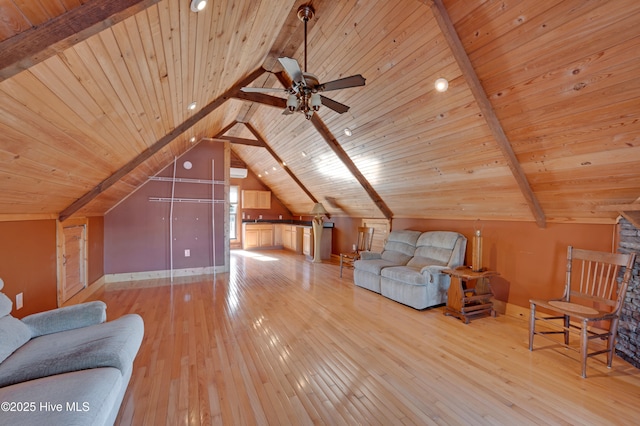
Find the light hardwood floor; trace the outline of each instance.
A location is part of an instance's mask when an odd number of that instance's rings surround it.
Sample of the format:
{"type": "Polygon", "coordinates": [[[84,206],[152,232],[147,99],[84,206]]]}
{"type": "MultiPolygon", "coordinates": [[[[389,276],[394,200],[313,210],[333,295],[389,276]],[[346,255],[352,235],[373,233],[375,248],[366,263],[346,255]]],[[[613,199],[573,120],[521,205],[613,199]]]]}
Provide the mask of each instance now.
{"type": "MultiPolygon", "coordinates": [[[[175,280],[173,286],[164,280],[110,286],[94,295],[107,303],[110,320],[132,311],[140,314],[145,320],[145,335],[116,425],[208,425],[285,425],[501,424],[508,425],[573,424],[578,425],[637,424],[640,414],[640,371],[616,357],[610,371],[601,359],[589,359],[587,380],[580,377],[576,353],[558,348],[527,351],[527,323],[522,319],[502,315],[474,320],[468,326],[453,317],[443,316],[443,307],[417,311],[353,285],[351,269],[340,279],[337,264],[314,264],[282,251],[232,252],[231,258],[231,273],[204,278],[175,280]]],[[[549,346],[542,339],[536,346],[549,346]]]]}

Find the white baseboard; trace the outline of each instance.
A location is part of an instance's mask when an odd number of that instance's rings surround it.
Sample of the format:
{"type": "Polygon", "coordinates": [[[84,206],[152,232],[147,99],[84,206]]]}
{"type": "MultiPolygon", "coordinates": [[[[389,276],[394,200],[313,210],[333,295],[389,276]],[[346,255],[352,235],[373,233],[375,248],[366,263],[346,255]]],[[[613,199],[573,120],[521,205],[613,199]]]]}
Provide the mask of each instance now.
{"type": "MultiPolygon", "coordinates": [[[[158,271],[153,271],[113,274],[108,274],[104,276],[105,282],[108,285],[114,283],[118,283],[134,281],[141,281],[159,279],[166,279],[171,278],[171,270],[160,270],[158,271]]],[[[173,277],[175,278],[208,275],[216,273],[224,273],[229,271],[228,267],[220,266],[214,267],[189,268],[173,270],[173,277]]]]}

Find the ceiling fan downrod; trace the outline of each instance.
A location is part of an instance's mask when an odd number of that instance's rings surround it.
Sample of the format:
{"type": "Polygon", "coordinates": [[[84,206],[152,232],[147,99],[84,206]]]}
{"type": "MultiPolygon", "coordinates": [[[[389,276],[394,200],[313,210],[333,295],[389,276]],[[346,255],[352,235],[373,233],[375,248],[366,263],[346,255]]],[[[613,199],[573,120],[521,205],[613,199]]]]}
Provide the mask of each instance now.
{"type": "Polygon", "coordinates": [[[308,21],[314,17],[315,11],[311,5],[301,5],[298,10],[297,15],[300,20],[304,23],[304,72],[307,73],[307,25],[308,21]]]}

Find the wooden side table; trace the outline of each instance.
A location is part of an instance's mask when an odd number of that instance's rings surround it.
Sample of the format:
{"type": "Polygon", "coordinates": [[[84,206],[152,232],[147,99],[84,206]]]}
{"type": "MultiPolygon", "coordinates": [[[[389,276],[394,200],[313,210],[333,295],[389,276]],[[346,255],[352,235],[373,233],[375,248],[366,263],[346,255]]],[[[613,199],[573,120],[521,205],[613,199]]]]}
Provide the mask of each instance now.
{"type": "Polygon", "coordinates": [[[451,276],[451,281],[448,293],[447,303],[444,314],[455,316],[468,324],[472,317],[486,315],[497,316],[490,298],[493,296],[490,285],[487,285],[489,291],[479,292],[478,280],[499,275],[496,271],[492,271],[486,270],[478,272],[472,271],[470,267],[463,266],[458,268],[444,270],[443,272],[451,276]]]}

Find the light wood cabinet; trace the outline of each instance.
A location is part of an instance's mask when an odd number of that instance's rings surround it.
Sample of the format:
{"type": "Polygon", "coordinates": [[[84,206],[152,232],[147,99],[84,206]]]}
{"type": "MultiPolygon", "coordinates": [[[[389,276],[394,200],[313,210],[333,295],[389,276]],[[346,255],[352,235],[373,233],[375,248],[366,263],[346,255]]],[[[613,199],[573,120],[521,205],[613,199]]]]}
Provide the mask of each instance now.
{"type": "Polygon", "coordinates": [[[274,245],[274,224],[249,224],[245,223],[243,226],[243,249],[249,249],[273,247],[274,245]]]}
{"type": "Polygon", "coordinates": [[[273,240],[274,246],[278,247],[283,246],[283,237],[284,225],[280,224],[274,224],[273,227],[274,234],[273,235],[273,240]]]}
{"type": "Polygon", "coordinates": [[[283,225],[282,245],[285,249],[293,251],[297,253],[302,253],[302,228],[298,226],[292,225],[283,225]]]}
{"type": "Polygon", "coordinates": [[[242,190],[242,209],[271,209],[271,191],[247,190],[242,190]]]}
{"type": "Polygon", "coordinates": [[[285,249],[289,249],[290,250],[292,249],[291,230],[291,226],[287,225],[282,225],[282,244],[285,249]]]}
{"type": "MultiPolygon", "coordinates": [[[[303,254],[311,258],[314,254],[314,238],[312,228],[308,226],[290,225],[286,224],[256,223],[251,222],[242,224],[243,234],[242,241],[244,249],[276,248],[281,247],[299,254],[303,254]]],[[[330,258],[331,254],[332,234],[332,228],[323,228],[323,235],[321,245],[321,259],[325,260],[330,258]]]]}

